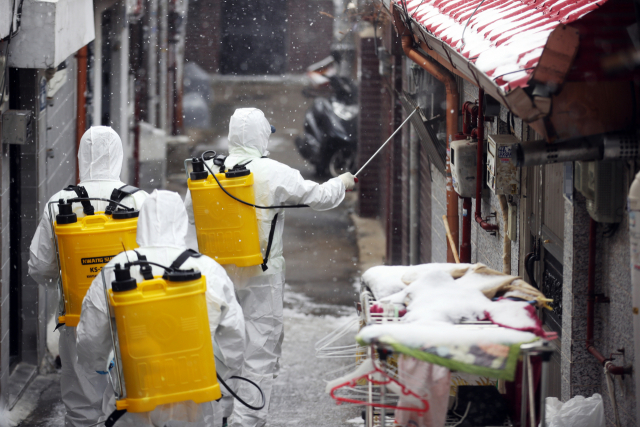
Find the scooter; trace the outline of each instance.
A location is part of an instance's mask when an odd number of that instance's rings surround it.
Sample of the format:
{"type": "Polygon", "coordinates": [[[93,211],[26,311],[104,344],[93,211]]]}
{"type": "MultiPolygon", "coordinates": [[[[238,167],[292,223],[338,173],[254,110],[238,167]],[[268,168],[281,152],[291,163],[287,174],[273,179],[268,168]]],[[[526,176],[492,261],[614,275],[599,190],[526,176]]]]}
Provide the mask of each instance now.
{"type": "Polygon", "coordinates": [[[295,143],[301,155],[315,166],[316,174],[321,177],[328,174],[334,177],[349,171],[354,172],[357,144],[357,121],[359,110],[356,85],[349,78],[337,76],[328,77],[333,93],[329,98],[317,96],[305,114],[304,135],[296,138],[295,143]]]}

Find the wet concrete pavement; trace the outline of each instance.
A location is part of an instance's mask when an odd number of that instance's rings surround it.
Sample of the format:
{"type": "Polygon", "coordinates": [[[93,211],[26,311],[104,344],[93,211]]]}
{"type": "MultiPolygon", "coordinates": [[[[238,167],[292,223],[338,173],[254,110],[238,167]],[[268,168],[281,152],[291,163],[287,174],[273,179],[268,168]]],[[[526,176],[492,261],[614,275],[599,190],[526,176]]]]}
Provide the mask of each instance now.
{"type": "MultiPolygon", "coordinates": [[[[287,212],[284,239],[284,248],[287,265],[287,285],[285,295],[285,336],[280,374],[274,389],[268,427],[288,426],[325,427],[355,425],[346,421],[360,417],[360,409],[347,405],[337,406],[325,392],[325,379],[330,372],[352,363],[351,359],[315,359],[314,343],[355,314],[353,303],[357,298],[355,284],[359,275],[357,242],[353,224],[349,217],[355,204],[355,195],[351,192],[339,208],[319,213],[308,209],[297,209],[287,212]]],[[[212,130],[190,132],[199,150],[208,146],[225,152],[229,117],[237,107],[260,107],[278,131],[273,136],[269,149],[273,158],[300,170],[305,179],[315,179],[313,167],[307,164],[298,154],[293,142],[296,135],[302,131],[304,112],[311,101],[301,95],[302,86],[297,80],[276,82],[234,82],[222,79],[214,83],[214,104],[212,110],[212,130]]],[[[27,392],[25,398],[38,401],[36,405],[20,403],[23,409],[30,408],[31,414],[19,425],[23,427],[63,426],[63,408],[59,397],[58,375],[52,374],[33,383],[38,387],[27,392]]],[[[172,175],[167,187],[184,195],[186,188],[184,175],[177,173],[172,175]]],[[[182,164],[183,158],[169,159],[176,165],[182,164]]]]}

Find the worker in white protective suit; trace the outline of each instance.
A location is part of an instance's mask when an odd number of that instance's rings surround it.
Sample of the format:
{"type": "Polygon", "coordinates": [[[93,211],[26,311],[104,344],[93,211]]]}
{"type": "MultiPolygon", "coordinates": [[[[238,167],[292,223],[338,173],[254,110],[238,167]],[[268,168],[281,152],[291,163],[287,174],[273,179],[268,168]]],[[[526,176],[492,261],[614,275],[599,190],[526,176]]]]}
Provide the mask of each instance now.
{"type": "MultiPolygon", "coordinates": [[[[61,363],[61,397],[66,409],[65,427],[87,426],[102,415],[102,395],[107,385],[105,366],[101,367],[102,374],[92,371],[86,371],[77,365],[76,348],[76,327],[60,326],[59,350],[61,363]]],[[[117,133],[109,127],[98,126],[88,129],[81,139],[78,153],[79,185],[85,188],[89,197],[108,199],[114,190],[125,186],[120,180],[123,157],[122,143],[117,133]]],[[[30,276],[41,285],[54,287],[59,273],[55,243],[47,204],[30,246],[30,258],[28,262],[30,276]]],[[[138,210],[148,195],[145,191],[140,190],[120,200],[122,204],[138,210]]],[[[62,190],[51,197],[50,202],[77,197],[77,193],[72,190],[62,190]]],[[[101,201],[90,201],[96,212],[104,211],[109,203],[101,201]]],[[[79,218],[84,216],[83,207],[80,203],[75,203],[72,208],[79,218]]],[[[56,203],[52,207],[54,219],[59,210],[56,203]]]]}
{"type": "MultiPolygon", "coordinates": [[[[256,209],[261,249],[264,257],[268,245],[270,232],[275,215],[278,215],[266,270],[258,266],[248,267],[224,266],[235,286],[238,298],[245,317],[247,346],[243,375],[260,385],[264,393],[266,401],[265,409],[254,411],[236,402],[229,425],[236,427],[264,426],[266,422],[272,387],[279,370],[279,361],[283,336],[283,294],[285,279],[285,264],[282,239],[286,209],[272,209],[256,209]]],[[[229,128],[229,154],[223,165],[228,169],[238,164],[244,164],[254,175],[255,204],[264,206],[305,204],[317,211],[327,210],[338,206],[345,197],[345,191],[354,189],[355,177],[349,172],[320,184],[309,180],[304,180],[299,171],[277,161],[267,158],[267,147],[272,128],[261,110],[254,108],[242,108],[236,110],[231,118],[229,128]]],[[[185,199],[191,227],[194,227],[193,207],[190,192],[185,199]]],[[[241,388],[243,396],[251,395],[251,387],[243,384],[241,388]]],[[[197,241],[190,241],[190,246],[197,247],[197,241]]],[[[207,165],[215,172],[212,160],[207,165]]],[[[229,408],[225,406],[225,416],[229,415],[229,408]]],[[[195,237],[195,229],[189,233],[195,237]]],[[[257,396],[254,405],[259,403],[257,396]]]]}
{"type": "MultiPolygon", "coordinates": [[[[243,354],[245,350],[245,326],[242,312],[235,295],[232,283],[223,268],[211,258],[203,255],[187,258],[180,268],[199,270],[206,279],[206,300],[217,373],[225,380],[234,375],[240,375],[242,368],[243,354]]],[[[155,190],[147,199],[140,211],[136,238],[139,248],[116,256],[105,267],[105,278],[109,290],[115,277],[112,267],[117,263],[123,265],[129,260],[136,261],[141,254],[148,260],[169,267],[186,249],[185,240],[188,224],[187,214],[180,196],[173,192],[155,190]]],[[[105,297],[101,274],[92,283],[84,300],[77,335],[78,363],[88,370],[98,370],[107,364],[112,347],[107,303],[105,297]]],[[[198,405],[191,400],[178,403],[159,405],[151,412],[123,414],[115,426],[144,426],[167,427],[187,426],[196,427],[221,426],[222,415],[218,402],[206,402],[198,405]]],[[[115,397],[113,391],[105,394],[104,412],[107,417],[115,410],[115,397]]],[[[143,279],[139,266],[131,266],[131,275],[139,284],[143,279]]],[[[152,276],[163,276],[163,268],[153,265],[152,276]]]]}

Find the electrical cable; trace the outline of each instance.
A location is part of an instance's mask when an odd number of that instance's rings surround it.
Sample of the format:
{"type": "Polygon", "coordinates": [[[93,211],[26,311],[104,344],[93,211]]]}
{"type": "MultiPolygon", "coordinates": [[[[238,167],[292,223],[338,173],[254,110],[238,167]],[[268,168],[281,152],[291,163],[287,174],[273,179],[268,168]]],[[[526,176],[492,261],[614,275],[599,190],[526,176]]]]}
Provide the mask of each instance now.
{"type": "Polygon", "coordinates": [[[472,18],[475,14],[479,8],[484,2],[486,0],[481,0],[480,4],[478,5],[469,18],[466,23],[462,33],[461,39],[462,43],[461,50],[466,46],[466,43],[464,39],[464,36],[466,29],[472,18]]]}
{"type": "Polygon", "coordinates": [[[242,399],[234,392],[231,389],[223,380],[217,372],[216,374],[219,381],[229,392],[233,397],[245,406],[250,409],[255,410],[259,410],[263,409],[266,403],[264,394],[261,388],[254,382],[246,378],[238,376],[231,376],[230,379],[237,379],[242,380],[251,384],[256,387],[259,391],[261,395],[262,399],[262,405],[258,407],[251,406],[242,399]]]}
{"type": "Polygon", "coordinates": [[[292,208],[304,208],[310,206],[305,204],[291,205],[265,206],[258,205],[249,203],[234,196],[227,191],[222,185],[216,176],[206,163],[205,154],[209,153],[213,153],[213,157],[207,160],[211,160],[217,153],[213,150],[208,150],[202,153],[201,158],[204,165],[215,180],[220,188],[226,194],[233,199],[241,203],[255,208],[262,209],[269,209],[292,208]]]}

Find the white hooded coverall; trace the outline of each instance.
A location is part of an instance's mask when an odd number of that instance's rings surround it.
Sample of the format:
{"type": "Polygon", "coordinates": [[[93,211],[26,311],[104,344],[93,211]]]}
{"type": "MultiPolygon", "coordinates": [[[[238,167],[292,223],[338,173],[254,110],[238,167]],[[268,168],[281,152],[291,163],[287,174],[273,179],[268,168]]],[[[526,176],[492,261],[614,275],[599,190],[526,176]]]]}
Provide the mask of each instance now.
{"type": "MultiPolygon", "coordinates": [[[[233,375],[240,375],[245,347],[245,327],[241,309],[236,299],[232,283],[223,268],[212,259],[204,255],[197,258],[190,257],[182,264],[181,269],[194,269],[201,272],[206,279],[206,298],[211,336],[213,340],[217,372],[224,380],[233,375]]],[[[137,231],[137,242],[140,246],[136,251],[151,261],[168,267],[186,249],[185,240],[188,224],[187,215],[181,198],[177,193],[155,190],[147,199],[140,212],[137,231]]],[[[95,370],[106,364],[112,347],[107,306],[101,274],[92,283],[83,302],[82,311],[77,333],[78,363],[88,370],[95,370]]],[[[203,427],[222,425],[222,414],[216,401],[197,404],[191,401],[160,405],[150,412],[138,413],[127,413],[116,422],[116,427],[133,426],[175,427],[180,426],[203,427]]],[[[128,251],[115,256],[104,269],[108,289],[115,278],[112,267],[118,262],[122,267],[128,260],[134,261],[138,259],[135,251],[128,251]]],[[[105,393],[104,412],[107,417],[115,408],[115,397],[113,392],[105,393]]],[[[132,266],[130,275],[140,283],[143,279],[138,266],[132,266]]],[[[152,265],[153,276],[162,276],[164,269],[152,265]]],[[[227,391],[221,386],[223,394],[227,391]]]]}
{"type": "MultiPolygon", "coordinates": [[[[278,214],[276,226],[266,272],[259,266],[248,267],[224,266],[235,286],[238,298],[245,317],[247,346],[243,375],[259,384],[265,394],[266,404],[262,411],[253,411],[235,402],[230,427],[265,426],[272,387],[278,372],[283,336],[283,294],[285,279],[285,264],[282,239],[286,209],[256,209],[261,250],[265,255],[272,219],[278,214]]],[[[254,108],[242,108],[236,110],[230,120],[229,133],[229,155],[224,163],[227,170],[238,164],[244,164],[254,175],[255,204],[264,206],[306,204],[317,212],[337,207],[345,197],[345,186],[340,178],[333,178],[322,184],[303,179],[299,171],[277,161],[265,157],[271,128],[262,111],[254,108]]],[[[191,225],[195,224],[191,195],[187,193],[185,202],[191,225]]],[[[256,396],[255,391],[243,383],[241,390],[242,396],[256,396]]],[[[209,161],[208,166],[216,173],[219,169],[209,161]]],[[[252,405],[258,405],[260,401],[257,395],[252,405]]],[[[198,243],[189,241],[190,245],[195,247],[198,243]]]]}
{"type": "MultiPolygon", "coordinates": [[[[65,427],[78,427],[88,425],[102,415],[102,396],[107,384],[107,376],[99,374],[95,371],[105,371],[107,367],[106,363],[95,370],[87,371],[77,366],[76,345],[76,328],[63,326],[60,329],[59,350],[62,367],[61,378],[61,397],[66,409],[65,427]]],[[[109,198],[113,190],[126,184],[119,180],[123,159],[123,151],[121,139],[111,127],[97,126],[87,130],[81,139],[78,153],[79,185],[85,187],[89,197],[109,198]]],[[[29,275],[42,286],[55,286],[59,271],[57,261],[55,244],[47,204],[30,246],[29,275]]],[[[139,210],[148,194],[142,190],[124,198],[120,203],[139,210]]],[[[49,202],[77,197],[76,192],[62,190],[51,197],[49,202]]],[[[109,203],[100,201],[90,201],[96,212],[104,211],[109,203]]],[[[73,210],[79,218],[84,216],[82,204],[74,202],[73,210]]],[[[58,213],[57,204],[52,204],[53,216],[58,213]]]]}

